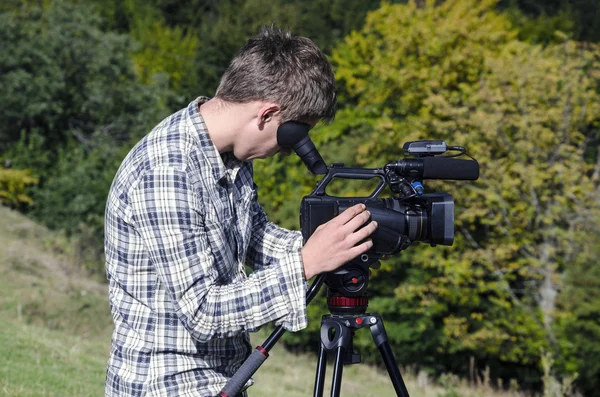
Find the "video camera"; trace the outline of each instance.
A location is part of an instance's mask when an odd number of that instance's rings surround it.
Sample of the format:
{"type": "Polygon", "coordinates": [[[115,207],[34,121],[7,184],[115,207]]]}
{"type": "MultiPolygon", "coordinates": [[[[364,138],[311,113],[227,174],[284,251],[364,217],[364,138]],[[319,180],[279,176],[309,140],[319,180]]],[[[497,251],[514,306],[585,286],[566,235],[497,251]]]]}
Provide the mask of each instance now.
{"type": "MultiPolygon", "coordinates": [[[[294,150],[312,173],[324,175],[311,193],[303,198],[300,211],[300,220],[303,237],[306,241],[318,226],[329,221],[347,208],[360,203],[365,204],[373,220],[378,221],[378,229],[370,236],[374,246],[361,256],[350,261],[335,271],[317,276],[307,293],[307,304],[316,296],[323,282],[327,283],[328,305],[331,315],[323,316],[321,323],[321,338],[314,396],[323,396],[328,351],[335,352],[333,382],[331,390],[331,396],[340,396],[343,365],[360,363],[360,354],[354,353],[352,340],[355,330],[369,326],[375,344],[380,351],[397,396],[409,397],[386,334],[381,317],[376,314],[365,314],[368,304],[367,290],[370,266],[374,264],[383,256],[397,253],[405,249],[414,241],[425,242],[433,246],[437,244],[452,245],[454,237],[454,205],[452,196],[447,193],[424,194],[423,179],[477,180],[479,176],[479,166],[476,160],[467,155],[464,147],[448,146],[442,141],[419,141],[406,143],[403,147],[405,154],[411,157],[387,164],[381,168],[348,168],[340,163],[327,167],[308,135],[309,125],[292,121],[280,124],[277,133],[278,144],[281,148],[294,150]],[[336,178],[355,180],[380,179],[377,186],[367,197],[339,197],[327,194],[326,188],[336,178]],[[392,193],[391,197],[379,198],[387,186],[392,193]],[[451,158],[465,154],[472,160],[462,160],[451,158]],[[440,156],[448,151],[459,151],[458,155],[440,156]]],[[[267,358],[270,350],[284,333],[284,329],[281,324],[261,346],[257,347],[228,382],[218,396],[224,397],[236,395],[242,387],[267,358]]]]}
{"type": "Polygon", "coordinates": [[[281,147],[293,149],[313,174],[325,174],[310,194],[302,199],[300,211],[300,223],[303,236],[306,241],[318,226],[330,220],[349,207],[361,203],[365,204],[372,217],[379,224],[376,232],[370,237],[374,243],[371,249],[359,257],[352,260],[337,270],[326,275],[325,282],[328,286],[328,303],[331,313],[365,313],[368,303],[366,293],[368,284],[369,268],[383,256],[398,253],[416,241],[437,245],[452,245],[454,238],[454,206],[453,197],[447,193],[424,194],[423,179],[476,180],[479,176],[479,165],[475,159],[465,160],[452,158],[461,155],[467,155],[463,147],[449,146],[443,141],[417,141],[404,143],[403,150],[408,158],[387,164],[381,168],[349,168],[338,162],[327,167],[308,135],[309,126],[302,123],[288,122],[281,125],[278,130],[278,142],[281,147]],[[336,197],[327,194],[327,187],[336,178],[363,180],[380,179],[377,186],[367,197],[336,197]],[[384,199],[379,197],[387,186],[393,195],[384,199]],[[449,151],[457,151],[459,154],[442,156],[449,151]]]}

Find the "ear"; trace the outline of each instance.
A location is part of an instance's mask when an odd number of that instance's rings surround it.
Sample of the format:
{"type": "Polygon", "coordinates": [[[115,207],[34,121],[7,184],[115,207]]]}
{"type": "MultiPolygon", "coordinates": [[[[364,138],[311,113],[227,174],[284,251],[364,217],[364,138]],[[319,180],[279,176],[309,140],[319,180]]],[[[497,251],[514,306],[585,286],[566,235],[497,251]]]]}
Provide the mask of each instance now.
{"type": "Polygon", "coordinates": [[[260,129],[264,128],[265,124],[271,121],[276,117],[280,115],[280,106],[274,103],[264,103],[259,109],[257,116],[257,124],[260,129]]]}

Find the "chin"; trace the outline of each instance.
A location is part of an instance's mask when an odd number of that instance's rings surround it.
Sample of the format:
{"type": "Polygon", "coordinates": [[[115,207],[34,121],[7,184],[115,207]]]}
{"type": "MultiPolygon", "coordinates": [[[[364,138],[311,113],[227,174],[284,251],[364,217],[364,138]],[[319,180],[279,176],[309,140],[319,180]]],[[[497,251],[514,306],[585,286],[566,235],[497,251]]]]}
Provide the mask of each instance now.
{"type": "Polygon", "coordinates": [[[234,157],[240,161],[249,161],[251,157],[252,156],[247,153],[241,152],[236,152],[234,149],[233,153],[234,157]]]}

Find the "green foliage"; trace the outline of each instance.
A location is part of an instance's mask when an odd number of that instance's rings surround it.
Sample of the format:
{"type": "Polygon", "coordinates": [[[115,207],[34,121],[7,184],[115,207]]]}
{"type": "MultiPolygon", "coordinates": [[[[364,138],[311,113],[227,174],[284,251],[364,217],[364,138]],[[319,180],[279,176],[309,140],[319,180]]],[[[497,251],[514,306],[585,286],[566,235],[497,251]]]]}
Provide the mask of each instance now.
{"type": "Polygon", "coordinates": [[[554,42],[553,30],[556,29],[569,34],[574,40],[596,42],[600,41],[600,3],[596,0],[556,0],[552,1],[544,0],[499,0],[499,8],[503,9],[508,8],[512,19],[520,29],[520,36],[528,40],[532,39],[539,42],[554,42]]]}
{"type": "Polygon", "coordinates": [[[123,33],[127,33],[131,31],[135,20],[149,20],[153,21],[160,18],[160,13],[148,2],[144,2],[137,0],[83,0],[84,4],[88,5],[101,20],[101,26],[102,30],[123,33]]]}
{"type": "MultiPolygon", "coordinates": [[[[103,20],[103,24],[111,29],[128,33],[134,44],[131,47],[131,56],[134,62],[136,72],[142,82],[148,84],[153,82],[166,80],[169,90],[162,95],[161,99],[171,108],[180,107],[187,104],[192,96],[198,96],[192,90],[197,88],[197,62],[196,58],[199,38],[195,31],[195,24],[184,26],[168,26],[165,22],[165,17],[157,7],[150,2],[136,0],[114,1],[105,1],[87,0],[98,12],[103,20]]],[[[190,4],[186,2],[186,9],[190,11],[190,4]]]]}
{"type": "Polygon", "coordinates": [[[440,385],[444,388],[444,393],[438,393],[436,397],[461,397],[461,394],[457,391],[457,386],[459,382],[459,379],[457,379],[456,375],[448,374],[441,374],[439,381],[440,385]]]}
{"type": "Polygon", "coordinates": [[[518,29],[520,39],[530,41],[534,43],[559,43],[564,41],[565,36],[571,37],[575,36],[575,17],[571,10],[564,9],[559,11],[553,15],[548,15],[544,13],[536,17],[532,17],[528,16],[518,8],[515,7],[508,10],[507,13],[512,22],[518,29]]]}
{"type": "Polygon", "coordinates": [[[45,139],[39,134],[35,132],[28,133],[22,130],[20,139],[10,146],[9,150],[5,152],[4,157],[10,162],[12,167],[19,169],[29,169],[37,176],[43,175],[51,166],[50,154],[48,150],[44,148],[45,139]]]}
{"type": "Polygon", "coordinates": [[[217,2],[194,1],[183,3],[170,0],[154,0],[146,3],[138,0],[114,1],[87,0],[100,13],[105,27],[122,32],[129,32],[136,44],[133,55],[137,70],[143,81],[147,82],[161,75],[168,77],[170,88],[175,92],[175,98],[169,98],[169,105],[174,107],[183,105],[185,100],[200,95],[213,95],[217,87],[220,77],[237,51],[248,38],[256,34],[261,26],[273,24],[291,29],[294,33],[309,36],[327,52],[349,32],[362,26],[365,14],[379,6],[380,0],[317,0],[302,2],[286,0],[267,1],[263,0],[228,0],[217,2]]]}
{"type": "Polygon", "coordinates": [[[545,352],[541,358],[541,364],[544,371],[544,374],[542,378],[543,384],[543,397],[554,397],[573,396],[573,382],[577,377],[577,373],[563,378],[561,382],[555,377],[553,371],[554,359],[551,353],[545,352]]]}
{"type": "Polygon", "coordinates": [[[41,221],[47,226],[56,230],[64,230],[74,239],[80,261],[91,271],[104,273],[104,264],[102,260],[103,246],[104,209],[106,204],[106,196],[120,162],[127,152],[127,146],[117,149],[113,148],[108,144],[101,144],[88,152],[78,144],[73,142],[65,148],[58,151],[56,162],[54,166],[45,176],[45,182],[43,187],[34,190],[36,205],[32,208],[31,215],[36,219],[41,221]]]}
{"type": "Polygon", "coordinates": [[[557,358],[557,366],[562,368],[563,372],[579,373],[579,377],[575,381],[576,386],[587,395],[592,395],[600,386],[600,347],[598,343],[600,336],[600,268],[597,264],[597,259],[600,254],[600,238],[599,219],[597,211],[592,213],[582,209],[580,213],[581,220],[575,228],[576,237],[574,249],[580,250],[580,254],[568,264],[565,274],[565,288],[559,298],[559,304],[562,310],[558,325],[561,347],[561,356],[557,358]]]}
{"type": "Polygon", "coordinates": [[[131,33],[133,38],[140,44],[140,49],[133,54],[133,58],[136,64],[138,74],[144,83],[149,83],[154,75],[158,73],[165,73],[169,76],[171,89],[179,90],[183,84],[190,84],[189,80],[194,78],[195,61],[194,57],[198,43],[197,37],[191,32],[185,33],[180,27],[170,28],[161,23],[156,21],[148,24],[139,22],[134,27],[131,33]]]}
{"type": "MultiPolygon", "coordinates": [[[[197,66],[200,91],[211,95],[216,89],[220,78],[232,58],[247,39],[256,34],[261,26],[275,23],[277,26],[290,29],[293,33],[310,37],[327,53],[341,38],[352,30],[361,28],[366,11],[375,9],[381,0],[332,0],[318,0],[298,2],[287,0],[224,0],[196,9],[197,16],[187,22],[191,27],[196,28],[199,22],[199,48],[196,67],[197,66]]],[[[165,10],[169,10],[175,18],[165,15],[166,20],[179,21],[183,13],[189,14],[187,5],[178,7],[169,1],[158,1],[165,10]]]]}
{"type": "Polygon", "coordinates": [[[0,14],[0,45],[3,49],[0,58],[0,100],[3,105],[0,111],[0,151],[4,151],[13,142],[18,140],[22,131],[35,131],[44,137],[46,148],[54,148],[65,143],[69,137],[75,136],[84,142],[101,136],[123,144],[156,120],[157,102],[156,87],[145,86],[138,83],[129,56],[130,42],[126,36],[104,32],[99,29],[100,20],[87,6],[56,0],[46,7],[33,7],[0,14]]]}
{"type": "Polygon", "coordinates": [[[284,227],[295,229],[299,229],[299,209],[300,199],[311,191],[311,186],[315,180],[297,156],[283,157],[282,156],[255,162],[254,163],[255,182],[259,188],[258,193],[259,202],[264,206],[272,221],[284,227]]]}
{"type": "Polygon", "coordinates": [[[201,84],[200,88],[209,95],[213,95],[217,88],[220,77],[224,72],[232,58],[243,43],[251,36],[255,34],[262,25],[277,21],[278,25],[293,28],[297,26],[297,6],[281,2],[275,6],[272,1],[264,0],[225,0],[216,4],[212,10],[207,10],[206,14],[201,17],[204,22],[212,19],[212,23],[201,24],[199,33],[201,38],[199,52],[201,56],[198,60],[198,71],[201,84]]]}

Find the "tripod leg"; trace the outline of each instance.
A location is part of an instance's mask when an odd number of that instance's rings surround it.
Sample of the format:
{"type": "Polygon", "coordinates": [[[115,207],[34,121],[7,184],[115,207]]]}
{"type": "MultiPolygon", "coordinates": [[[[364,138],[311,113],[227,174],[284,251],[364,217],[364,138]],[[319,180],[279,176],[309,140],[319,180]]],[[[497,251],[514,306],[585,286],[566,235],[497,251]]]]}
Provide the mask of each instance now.
{"type": "Polygon", "coordinates": [[[388,341],[387,335],[381,318],[378,316],[374,316],[371,318],[377,320],[370,328],[372,335],[374,341],[382,356],[385,365],[397,395],[401,397],[409,397],[409,395],[401,375],[396,361],[388,341]]]}
{"type": "Polygon", "coordinates": [[[316,372],[315,385],[313,397],[322,397],[324,389],[324,382],[326,370],[327,360],[327,353],[322,344],[321,344],[319,348],[319,355],[316,372]]]}
{"type": "Polygon", "coordinates": [[[336,354],[334,366],[334,372],[333,376],[331,393],[331,397],[339,397],[341,392],[341,386],[343,369],[344,355],[345,352],[344,347],[340,346],[336,348],[336,354]]]}

